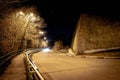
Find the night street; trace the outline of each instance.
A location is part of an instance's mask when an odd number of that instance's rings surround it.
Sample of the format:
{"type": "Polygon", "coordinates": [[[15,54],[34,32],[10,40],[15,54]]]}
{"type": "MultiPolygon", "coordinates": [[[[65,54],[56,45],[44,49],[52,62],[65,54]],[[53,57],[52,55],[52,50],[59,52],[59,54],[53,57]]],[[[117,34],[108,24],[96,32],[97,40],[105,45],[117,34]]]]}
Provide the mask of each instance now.
{"type": "Polygon", "coordinates": [[[112,0],[108,1],[102,0],[0,0],[0,80],[120,80],[120,10],[120,5],[118,1],[112,0]]]}

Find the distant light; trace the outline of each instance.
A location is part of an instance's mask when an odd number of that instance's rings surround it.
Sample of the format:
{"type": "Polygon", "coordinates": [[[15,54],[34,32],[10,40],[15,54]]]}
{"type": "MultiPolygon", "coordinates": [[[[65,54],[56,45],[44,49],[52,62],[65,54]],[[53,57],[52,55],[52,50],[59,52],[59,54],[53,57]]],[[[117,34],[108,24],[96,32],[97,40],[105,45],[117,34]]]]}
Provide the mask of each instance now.
{"type": "Polygon", "coordinates": [[[39,34],[44,34],[44,32],[40,31],[39,34]]]}
{"type": "Polygon", "coordinates": [[[44,37],[44,41],[45,40],[48,38],[44,37]]]}
{"type": "Polygon", "coordinates": [[[21,15],[26,15],[21,11],[18,13],[21,15]]]}
{"type": "Polygon", "coordinates": [[[44,52],[49,52],[51,50],[49,48],[45,48],[41,50],[44,52]]]}
{"type": "Polygon", "coordinates": [[[30,13],[31,18],[34,14],[32,13],[30,13]]]}

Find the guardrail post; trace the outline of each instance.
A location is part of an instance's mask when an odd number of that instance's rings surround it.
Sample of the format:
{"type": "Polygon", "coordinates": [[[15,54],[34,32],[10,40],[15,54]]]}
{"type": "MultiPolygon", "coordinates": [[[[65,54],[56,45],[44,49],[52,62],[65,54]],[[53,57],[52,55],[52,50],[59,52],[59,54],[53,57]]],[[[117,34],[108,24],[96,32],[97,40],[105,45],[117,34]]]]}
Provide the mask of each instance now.
{"type": "Polygon", "coordinates": [[[31,56],[32,58],[32,54],[34,51],[32,53],[32,50],[28,51],[26,51],[24,55],[24,62],[26,67],[26,71],[27,75],[26,73],[27,77],[27,80],[44,80],[44,79],[39,72],[36,66],[32,60],[31,56]]]}

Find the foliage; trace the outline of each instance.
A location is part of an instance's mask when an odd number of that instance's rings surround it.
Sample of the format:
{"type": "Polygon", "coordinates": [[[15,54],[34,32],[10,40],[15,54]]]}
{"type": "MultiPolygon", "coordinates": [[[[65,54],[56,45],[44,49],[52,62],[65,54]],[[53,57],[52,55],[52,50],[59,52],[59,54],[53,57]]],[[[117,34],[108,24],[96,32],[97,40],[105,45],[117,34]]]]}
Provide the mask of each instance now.
{"type": "MultiPolygon", "coordinates": [[[[0,0],[0,4],[2,4],[2,5],[0,9],[1,13],[0,14],[0,55],[7,53],[11,51],[16,50],[20,48],[21,44],[23,44],[22,47],[22,49],[25,45],[25,40],[31,40],[32,44],[34,44],[33,48],[34,46],[35,48],[37,44],[38,47],[39,39],[40,35],[39,32],[41,27],[46,26],[45,22],[44,24],[44,19],[40,17],[35,7],[31,6],[33,7],[25,7],[13,8],[12,10],[12,6],[8,5],[10,4],[2,3],[2,0],[0,0]],[[34,15],[30,16],[31,12],[34,15]],[[38,43],[35,44],[36,40],[38,43]],[[6,8],[4,7],[7,6],[6,8]],[[21,14],[22,13],[24,14],[21,14]]],[[[6,1],[11,1],[9,0],[8,0],[6,1]]]]}
{"type": "Polygon", "coordinates": [[[63,42],[60,40],[56,41],[55,42],[53,48],[53,50],[59,50],[63,48],[63,42]]]}

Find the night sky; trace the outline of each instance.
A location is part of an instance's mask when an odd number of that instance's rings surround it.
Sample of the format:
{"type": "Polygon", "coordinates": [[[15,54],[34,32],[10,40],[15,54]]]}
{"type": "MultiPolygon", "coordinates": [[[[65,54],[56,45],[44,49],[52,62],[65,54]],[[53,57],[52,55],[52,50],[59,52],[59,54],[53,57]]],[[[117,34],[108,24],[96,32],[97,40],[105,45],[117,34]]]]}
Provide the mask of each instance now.
{"type": "Polygon", "coordinates": [[[71,1],[67,0],[33,0],[33,2],[32,3],[37,6],[37,8],[41,15],[45,20],[45,22],[47,25],[47,26],[44,30],[48,31],[47,32],[47,35],[48,39],[53,41],[56,40],[62,40],[65,45],[70,45],[70,43],[71,43],[74,32],[76,25],[81,13],[87,13],[95,15],[103,16],[107,17],[106,16],[113,18],[120,18],[120,14],[119,10],[120,10],[119,8],[120,6],[118,2],[108,1],[107,2],[100,0],[101,1],[97,0],[98,1],[92,0],[69,0],[71,1]]]}

